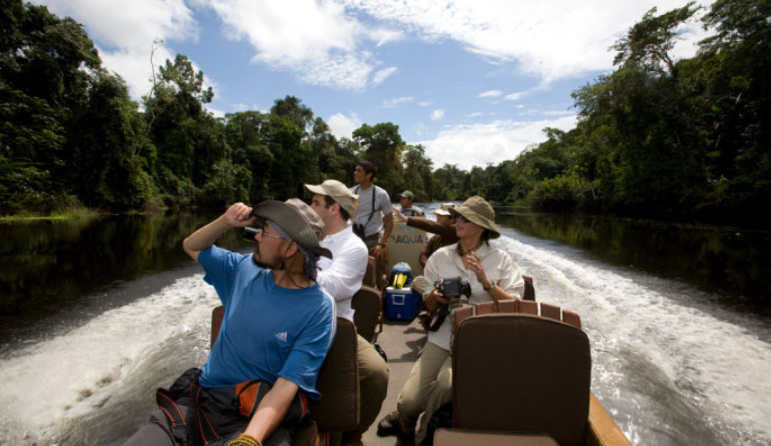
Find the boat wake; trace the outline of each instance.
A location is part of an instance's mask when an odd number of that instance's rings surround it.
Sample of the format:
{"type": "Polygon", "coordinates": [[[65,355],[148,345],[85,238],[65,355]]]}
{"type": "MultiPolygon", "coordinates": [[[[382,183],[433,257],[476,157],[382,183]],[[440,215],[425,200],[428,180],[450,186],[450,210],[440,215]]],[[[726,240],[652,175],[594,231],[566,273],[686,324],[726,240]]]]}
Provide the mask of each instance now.
{"type": "Polygon", "coordinates": [[[536,298],[578,312],[592,343],[593,369],[593,391],[633,443],[666,445],[725,444],[767,445],[771,439],[771,401],[766,396],[771,394],[771,381],[765,369],[771,362],[771,345],[761,339],[769,339],[770,329],[751,315],[736,314],[715,304],[717,299],[693,288],[671,280],[658,279],[629,268],[614,267],[586,258],[583,253],[556,244],[555,250],[539,248],[510,238],[501,238],[496,243],[510,254],[526,274],[535,276],[536,298]]]}
{"type": "Polygon", "coordinates": [[[14,352],[12,358],[4,359],[0,374],[0,400],[5,401],[0,417],[0,444],[108,444],[116,438],[116,431],[121,431],[127,436],[137,427],[136,419],[146,419],[154,405],[153,389],[161,385],[168,386],[170,377],[175,377],[187,368],[202,365],[208,354],[208,340],[211,309],[218,303],[215,291],[201,279],[201,274],[179,279],[158,292],[125,306],[108,311],[72,331],[14,352]]]}

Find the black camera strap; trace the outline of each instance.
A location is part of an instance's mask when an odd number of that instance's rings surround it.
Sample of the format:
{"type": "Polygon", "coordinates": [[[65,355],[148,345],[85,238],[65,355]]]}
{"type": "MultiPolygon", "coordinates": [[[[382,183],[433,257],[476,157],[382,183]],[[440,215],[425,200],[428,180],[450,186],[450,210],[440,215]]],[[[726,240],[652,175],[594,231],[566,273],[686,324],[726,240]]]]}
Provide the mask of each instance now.
{"type": "MultiPolygon", "coordinates": [[[[372,208],[369,217],[364,225],[363,224],[362,233],[366,230],[366,229],[371,219],[374,214],[375,208],[375,190],[376,186],[372,183],[372,197],[371,202],[372,208]]],[[[358,194],[360,187],[357,184],[355,193],[358,195],[358,194]]]]}
{"type": "Polygon", "coordinates": [[[446,318],[449,313],[449,305],[442,305],[436,309],[436,310],[425,317],[423,326],[426,331],[431,331],[433,332],[438,330],[446,318]]]}

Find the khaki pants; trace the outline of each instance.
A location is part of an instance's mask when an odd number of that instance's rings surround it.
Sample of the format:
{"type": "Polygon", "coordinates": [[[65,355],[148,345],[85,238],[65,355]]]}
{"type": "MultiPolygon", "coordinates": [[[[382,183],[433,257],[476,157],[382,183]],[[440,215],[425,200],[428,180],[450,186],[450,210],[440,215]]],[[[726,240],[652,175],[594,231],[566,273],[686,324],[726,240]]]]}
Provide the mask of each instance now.
{"type": "Polygon", "coordinates": [[[386,363],[376,350],[373,345],[362,337],[358,335],[358,360],[360,384],[361,407],[359,431],[364,433],[376,419],[381,409],[382,404],[387,394],[389,376],[389,372],[386,363]]]}
{"type": "Polygon", "coordinates": [[[416,435],[416,444],[420,444],[426,436],[428,421],[435,411],[452,400],[452,380],[451,357],[449,351],[441,348],[427,341],[403,388],[397,399],[397,407],[404,432],[410,432],[414,430],[421,412],[425,412],[416,435]]]}

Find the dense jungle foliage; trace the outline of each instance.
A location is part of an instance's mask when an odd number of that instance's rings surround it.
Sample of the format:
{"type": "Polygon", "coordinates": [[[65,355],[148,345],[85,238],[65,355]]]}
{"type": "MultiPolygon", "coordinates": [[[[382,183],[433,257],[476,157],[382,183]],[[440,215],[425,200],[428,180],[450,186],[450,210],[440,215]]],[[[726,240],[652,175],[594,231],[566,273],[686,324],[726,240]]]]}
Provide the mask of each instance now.
{"type": "Polygon", "coordinates": [[[291,96],[276,100],[269,113],[245,111],[216,118],[205,108],[214,95],[184,54],[155,67],[152,87],[139,104],[130,99],[124,80],[103,68],[97,50],[82,26],[70,18],[59,19],[43,7],[12,0],[2,0],[0,47],[0,215],[50,211],[79,205],[116,211],[161,207],[220,206],[239,200],[249,202],[303,195],[303,185],[334,177],[348,183],[357,161],[368,158],[380,166],[376,182],[393,194],[408,187],[422,200],[461,200],[476,193],[497,202],[524,202],[540,209],[564,211],[582,210],[651,216],[752,222],[771,204],[771,160],[769,153],[771,118],[771,0],[716,0],[707,12],[691,4],[659,15],[652,9],[614,46],[616,70],[572,93],[579,116],[578,127],[567,132],[545,128],[546,140],[511,160],[466,171],[453,164],[435,168],[422,147],[404,142],[395,123],[364,124],[349,138],[336,139],[325,122],[299,99],[291,96]],[[692,59],[674,60],[670,54],[680,26],[703,12],[702,25],[713,32],[692,59]]]}

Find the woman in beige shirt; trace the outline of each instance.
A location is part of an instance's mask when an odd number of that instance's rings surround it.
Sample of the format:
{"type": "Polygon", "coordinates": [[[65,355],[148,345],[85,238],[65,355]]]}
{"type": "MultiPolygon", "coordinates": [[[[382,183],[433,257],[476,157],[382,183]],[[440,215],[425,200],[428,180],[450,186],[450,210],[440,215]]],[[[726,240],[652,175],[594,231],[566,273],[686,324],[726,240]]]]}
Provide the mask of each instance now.
{"type": "MultiPolygon", "coordinates": [[[[521,298],[524,292],[524,281],[517,266],[505,251],[490,246],[489,240],[500,236],[492,206],[481,197],[475,196],[449,211],[455,216],[456,235],[459,239],[458,243],[441,248],[429,258],[424,270],[424,276],[428,284],[440,282],[444,279],[460,277],[470,285],[469,304],[475,304],[496,300],[521,298]]],[[[450,343],[452,320],[452,312],[437,329],[429,332],[427,342],[397,400],[397,411],[385,417],[378,426],[378,435],[383,436],[395,434],[399,436],[403,444],[421,443],[425,436],[428,419],[438,408],[451,400],[451,372],[450,343]],[[425,411],[428,416],[424,417],[417,435],[413,434],[419,415],[425,411]]],[[[429,310],[435,310],[441,305],[450,305],[450,300],[435,287],[427,290],[424,295],[424,303],[429,310]]]]}

